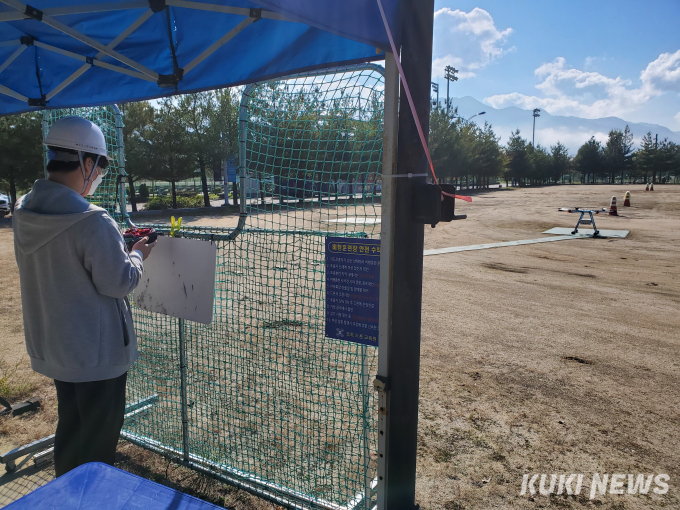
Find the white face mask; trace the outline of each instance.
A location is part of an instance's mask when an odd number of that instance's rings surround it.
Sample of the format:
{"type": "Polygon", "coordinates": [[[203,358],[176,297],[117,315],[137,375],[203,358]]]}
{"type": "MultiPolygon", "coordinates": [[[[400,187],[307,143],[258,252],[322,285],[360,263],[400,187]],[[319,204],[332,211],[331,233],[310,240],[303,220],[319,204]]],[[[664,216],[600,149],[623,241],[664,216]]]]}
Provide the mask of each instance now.
{"type": "Polygon", "coordinates": [[[102,181],[104,177],[100,173],[95,179],[92,183],[90,190],[86,195],[90,196],[94,195],[97,188],[102,181]]]}

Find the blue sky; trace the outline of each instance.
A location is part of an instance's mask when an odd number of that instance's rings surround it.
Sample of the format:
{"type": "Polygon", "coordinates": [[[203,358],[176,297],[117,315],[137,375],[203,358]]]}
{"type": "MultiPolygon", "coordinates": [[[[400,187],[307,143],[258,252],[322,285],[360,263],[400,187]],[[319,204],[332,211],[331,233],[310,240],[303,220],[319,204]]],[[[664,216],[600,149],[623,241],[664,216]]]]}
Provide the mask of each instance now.
{"type": "Polygon", "coordinates": [[[680,132],[680,0],[633,1],[629,0],[532,0],[476,0],[436,0],[433,60],[433,81],[440,82],[440,100],[447,95],[443,69],[448,64],[460,70],[458,81],[451,84],[451,97],[469,96],[495,107],[517,106],[526,109],[540,107],[553,114],[591,118],[614,116],[633,122],[644,122],[662,125],[680,132]]]}

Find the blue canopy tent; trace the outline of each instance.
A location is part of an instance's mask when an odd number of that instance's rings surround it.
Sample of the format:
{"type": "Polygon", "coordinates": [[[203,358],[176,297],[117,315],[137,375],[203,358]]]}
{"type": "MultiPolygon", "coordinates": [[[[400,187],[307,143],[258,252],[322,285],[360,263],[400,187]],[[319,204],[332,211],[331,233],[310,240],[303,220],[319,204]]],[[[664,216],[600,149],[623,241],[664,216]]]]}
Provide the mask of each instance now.
{"type": "Polygon", "coordinates": [[[33,0],[30,6],[16,0],[0,0],[0,116],[36,110],[101,105],[149,99],[251,83],[318,69],[381,60],[386,60],[382,206],[380,321],[378,375],[374,385],[379,395],[377,509],[414,509],[415,492],[423,248],[423,225],[413,219],[414,187],[424,184],[427,163],[412,111],[419,115],[424,133],[428,132],[434,0],[380,0],[414,100],[411,106],[399,91],[399,78],[389,38],[377,0],[33,0]]]}
{"type": "MultiPolygon", "coordinates": [[[[100,105],[146,99],[244,84],[315,69],[384,59],[390,44],[375,0],[320,1],[316,0],[264,0],[260,1],[238,0],[201,2],[184,0],[134,0],[130,1],[40,0],[29,6],[17,0],[0,0],[0,114],[18,113],[37,108],[57,108],[100,105]]],[[[399,45],[399,0],[383,0],[386,15],[399,45]]]]}

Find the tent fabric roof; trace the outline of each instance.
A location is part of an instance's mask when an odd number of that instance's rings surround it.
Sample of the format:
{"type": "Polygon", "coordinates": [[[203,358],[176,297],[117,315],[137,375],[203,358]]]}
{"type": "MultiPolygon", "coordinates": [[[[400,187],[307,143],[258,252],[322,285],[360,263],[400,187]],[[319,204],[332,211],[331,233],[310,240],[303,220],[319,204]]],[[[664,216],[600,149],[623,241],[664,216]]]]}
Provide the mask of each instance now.
{"type": "MultiPolygon", "coordinates": [[[[79,0],[33,0],[30,6],[16,0],[0,0],[0,115],[40,109],[98,105],[140,100],[238,85],[321,68],[383,59],[389,44],[376,0],[79,0]]],[[[393,35],[399,45],[400,0],[382,0],[393,35]]]]}

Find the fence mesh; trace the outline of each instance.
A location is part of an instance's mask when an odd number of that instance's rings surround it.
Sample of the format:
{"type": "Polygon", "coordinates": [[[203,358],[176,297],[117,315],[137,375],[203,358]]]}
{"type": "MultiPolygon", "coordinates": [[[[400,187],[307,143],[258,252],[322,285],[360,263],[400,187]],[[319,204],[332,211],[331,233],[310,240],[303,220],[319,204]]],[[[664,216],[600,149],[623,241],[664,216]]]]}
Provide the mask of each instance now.
{"type": "MultiPolygon", "coordinates": [[[[379,238],[383,95],[383,78],[379,67],[367,66],[330,74],[304,76],[247,87],[241,115],[242,143],[240,166],[245,177],[239,191],[248,214],[244,230],[233,241],[227,238],[232,228],[182,226],[182,237],[212,238],[218,245],[214,322],[208,326],[134,309],[140,356],[128,376],[128,411],[123,436],[149,448],[187,458],[193,465],[222,476],[251,491],[296,508],[373,508],[377,459],[376,418],[371,376],[377,369],[377,348],[325,338],[325,264],[324,243],[326,235],[379,238]],[[183,442],[180,336],[186,357],[187,451],[183,442]]],[[[116,192],[112,187],[108,203],[113,203],[116,192]]]]}

